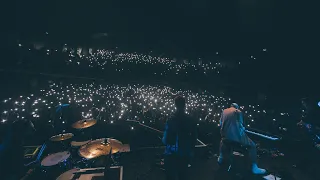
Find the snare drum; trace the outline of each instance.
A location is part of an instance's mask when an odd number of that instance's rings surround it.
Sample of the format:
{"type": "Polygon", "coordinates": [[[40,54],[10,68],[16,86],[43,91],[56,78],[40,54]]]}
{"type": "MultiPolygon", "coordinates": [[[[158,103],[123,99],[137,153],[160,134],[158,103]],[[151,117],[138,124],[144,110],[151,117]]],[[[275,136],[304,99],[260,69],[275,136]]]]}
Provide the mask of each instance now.
{"type": "Polygon", "coordinates": [[[72,164],[71,160],[70,159],[71,155],[69,151],[64,151],[62,152],[55,153],[47,156],[41,161],[42,172],[47,173],[48,173],[50,177],[54,177],[52,176],[58,177],[56,176],[62,173],[60,172],[63,172],[71,168],[72,164]]]}

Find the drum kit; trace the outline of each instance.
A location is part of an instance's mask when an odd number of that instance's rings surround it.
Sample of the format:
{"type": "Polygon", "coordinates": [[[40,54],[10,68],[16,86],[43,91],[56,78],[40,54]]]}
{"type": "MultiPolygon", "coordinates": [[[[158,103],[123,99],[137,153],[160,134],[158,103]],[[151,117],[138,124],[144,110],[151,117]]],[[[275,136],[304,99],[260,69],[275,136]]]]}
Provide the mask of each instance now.
{"type": "MultiPolygon", "coordinates": [[[[50,177],[54,176],[57,177],[56,173],[61,172],[72,172],[76,168],[91,168],[95,166],[102,166],[104,165],[101,162],[101,158],[108,155],[112,156],[112,165],[118,165],[118,162],[116,162],[114,157],[119,156],[121,152],[125,152],[128,146],[123,144],[119,141],[115,139],[109,138],[105,138],[93,140],[90,139],[85,141],[70,141],[74,138],[74,134],[70,133],[63,133],[51,137],[49,140],[52,144],[56,143],[58,144],[62,144],[62,146],[56,145],[63,151],[53,153],[46,156],[41,162],[41,171],[50,177]],[[98,165],[97,162],[101,163],[98,165]]],[[[94,119],[85,119],[76,122],[72,124],[72,128],[79,130],[82,130],[94,126],[98,121],[94,119]]],[[[58,179],[64,180],[62,175],[58,179]]]]}

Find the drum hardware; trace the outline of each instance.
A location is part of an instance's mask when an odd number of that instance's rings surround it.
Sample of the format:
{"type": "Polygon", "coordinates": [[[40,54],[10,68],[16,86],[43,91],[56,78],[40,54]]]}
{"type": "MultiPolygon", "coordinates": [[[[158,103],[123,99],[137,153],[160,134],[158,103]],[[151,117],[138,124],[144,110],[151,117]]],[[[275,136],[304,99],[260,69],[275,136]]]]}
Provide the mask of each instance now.
{"type": "Polygon", "coordinates": [[[42,146],[24,146],[25,150],[25,154],[24,156],[25,162],[24,166],[27,167],[28,167],[39,162],[41,158],[43,153],[47,146],[45,142],[42,146]]]}
{"type": "MultiPolygon", "coordinates": [[[[118,158],[120,154],[119,152],[124,152],[129,151],[130,147],[115,139],[109,138],[105,138],[93,140],[92,141],[90,133],[86,136],[82,137],[81,134],[78,140],[72,139],[76,136],[72,133],[62,133],[50,137],[44,146],[40,149],[37,146],[37,151],[42,152],[37,157],[36,163],[40,166],[39,171],[43,173],[44,177],[53,176],[57,177],[57,173],[60,173],[66,171],[66,173],[73,173],[79,169],[74,169],[75,167],[80,168],[89,168],[103,166],[107,160],[110,166],[118,165],[118,158]],[[49,154],[41,160],[41,155],[48,144],[49,154]],[[110,157],[109,159],[105,159],[105,157],[110,157]],[[80,139],[85,140],[81,141],[80,139]]],[[[96,119],[84,119],[76,122],[72,124],[73,128],[78,130],[83,134],[91,127],[97,123],[97,119],[99,119],[99,114],[96,119]]],[[[58,106],[56,113],[62,113],[61,109],[66,106],[58,106]]],[[[53,119],[53,128],[56,132],[54,121],[53,119]]],[[[78,135],[75,137],[79,137],[78,135]]]]}

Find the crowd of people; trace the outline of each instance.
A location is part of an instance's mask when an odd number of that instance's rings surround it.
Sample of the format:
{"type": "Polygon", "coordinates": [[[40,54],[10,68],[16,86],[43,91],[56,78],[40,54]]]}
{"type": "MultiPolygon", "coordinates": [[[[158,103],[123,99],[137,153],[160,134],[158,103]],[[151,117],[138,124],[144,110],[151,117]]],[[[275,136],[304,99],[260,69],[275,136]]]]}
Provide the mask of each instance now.
{"type": "Polygon", "coordinates": [[[148,55],[147,54],[118,52],[110,50],[104,49],[99,49],[94,51],[91,49],[85,54],[82,53],[82,49],[78,50],[79,51],[71,50],[69,54],[70,59],[66,62],[69,64],[73,63],[79,65],[82,63],[87,64],[90,68],[97,67],[103,69],[109,66],[114,66],[117,71],[129,71],[137,67],[140,67],[144,65],[150,65],[154,67],[158,67],[160,69],[152,69],[155,70],[154,74],[159,73],[160,75],[179,74],[184,74],[191,73],[196,70],[205,74],[213,72],[218,73],[223,69],[224,65],[219,62],[203,62],[200,58],[194,61],[185,59],[186,60],[180,60],[163,57],[148,55]],[[128,62],[129,66],[123,66],[128,62]]]}
{"type": "MultiPolygon", "coordinates": [[[[135,79],[143,77],[146,79],[148,78],[166,80],[174,78],[191,78],[192,80],[197,79],[214,79],[227,73],[232,69],[238,69],[243,62],[235,62],[225,61],[223,56],[214,51],[212,57],[208,58],[169,58],[169,56],[163,54],[161,55],[151,52],[147,53],[129,52],[124,50],[111,48],[107,49],[87,48],[73,48],[66,45],[62,48],[51,48],[47,47],[37,48],[27,44],[19,44],[16,48],[18,53],[20,56],[18,62],[11,67],[16,68],[23,67],[23,71],[30,70],[45,73],[60,73],[78,76],[80,73],[82,77],[93,77],[106,79],[110,76],[121,76],[135,79]]],[[[247,59],[255,59],[255,56],[248,56],[247,59]]]]}
{"type": "MultiPolygon", "coordinates": [[[[54,111],[58,105],[69,104],[75,106],[80,118],[97,118],[107,123],[112,123],[118,120],[138,120],[144,123],[154,123],[163,122],[161,126],[175,110],[172,98],[176,95],[181,95],[187,97],[187,101],[186,112],[196,118],[199,123],[214,123],[219,127],[219,120],[222,110],[225,109],[232,100],[226,97],[215,96],[206,91],[200,93],[189,90],[178,90],[167,86],[131,85],[124,86],[118,85],[90,84],[73,84],[63,85],[53,82],[46,88],[44,88],[38,92],[27,96],[20,96],[16,98],[10,98],[3,100],[2,105],[1,122],[6,123],[12,117],[12,119],[22,119],[29,117],[36,121],[51,121],[47,116],[50,111],[54,111]]],[[[277,125],[275,117],[287,116],[287,113],[281,113],[277,115],[274,113],[268,112],[258,105],[248,105],[247,107],[241,106],[244,113],[246,125],[248,127],[259,127],[258,121],[266,120],[269,124],[277,125]]],[[[61,121],[62,124],[66,122],[61,121]]]]}

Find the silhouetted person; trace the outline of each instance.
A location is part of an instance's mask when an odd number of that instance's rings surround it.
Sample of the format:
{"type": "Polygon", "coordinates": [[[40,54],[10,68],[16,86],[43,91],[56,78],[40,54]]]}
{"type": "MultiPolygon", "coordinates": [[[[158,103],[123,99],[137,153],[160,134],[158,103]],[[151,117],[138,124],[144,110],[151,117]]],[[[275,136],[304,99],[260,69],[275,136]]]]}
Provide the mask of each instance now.
{"type": "Polygon", "coordinates": [[[193,155],[195,146],[197,139],[197,130],[196,121],[185,113],[186,101],[183,97],[179,96],[175,98],[176,111],[167,121],[164,134],[162,141],[166,146],[164,163],[165,163],[166,176],[167,180],[175,180],[177,176],[179,180],[186,180],[188,176],[187,174],[188,166],[190,159],[193,155]]]}
{"type": "Polygon", "coordinates": [[[308,99],[305,98],[301,100],[302,109],[301,107],[301,114],[299,120],[300,120],[297,124],[296,123],[297,127],[292,129],[293,133],[297,136],[298,141],[294,144],[297,148],[299,155],[303,154],[303,156],[298,156],[299,158],[298,157],[297,167],[303,170],[308,171],[312,168],[318,163],[317,158],[314,157],[318,155],[320,148],[320,129],[316,124],[319,119],[316,109],[308,99]]]}
{"type": "Polygon", "coordinates": [[[30,121],[24,120],[18,120],[13,122],[13,123],[9,125],[7,132],[4,137],[2,144],[0,146],[0,168],[1,180],[14,180],[19,179],[23,176],[24,166],[24,150],[23,148],[24,138],[28,130],[32,129],[33,127],[34,126],[30,124],[30,121]]]}
{"type": "Polygon", "coordinates": [[[236,142],[248,146],[250,146],[249,151],[249,155],[252,165],[252,173],[257,174],[263,174],[267,171],[266,170],[258,168],[257,163],[257,155],[256,146],[254,142],[246,135],[244,126],[243,125],[243,117],[242,113],[239,109],[239,105],[235,103],[233,103],[230,108],[225,109],[223,112],[221,116],[220,123],[221,128],[220,132],[221,134],[220,151],[220,155],[217,161],[221,164],[222,163],[225,156],[229,156],[234,152],[229,152],[228,153],[229,149],[223,142],[224,138],[225,139],[236,142]]]}

